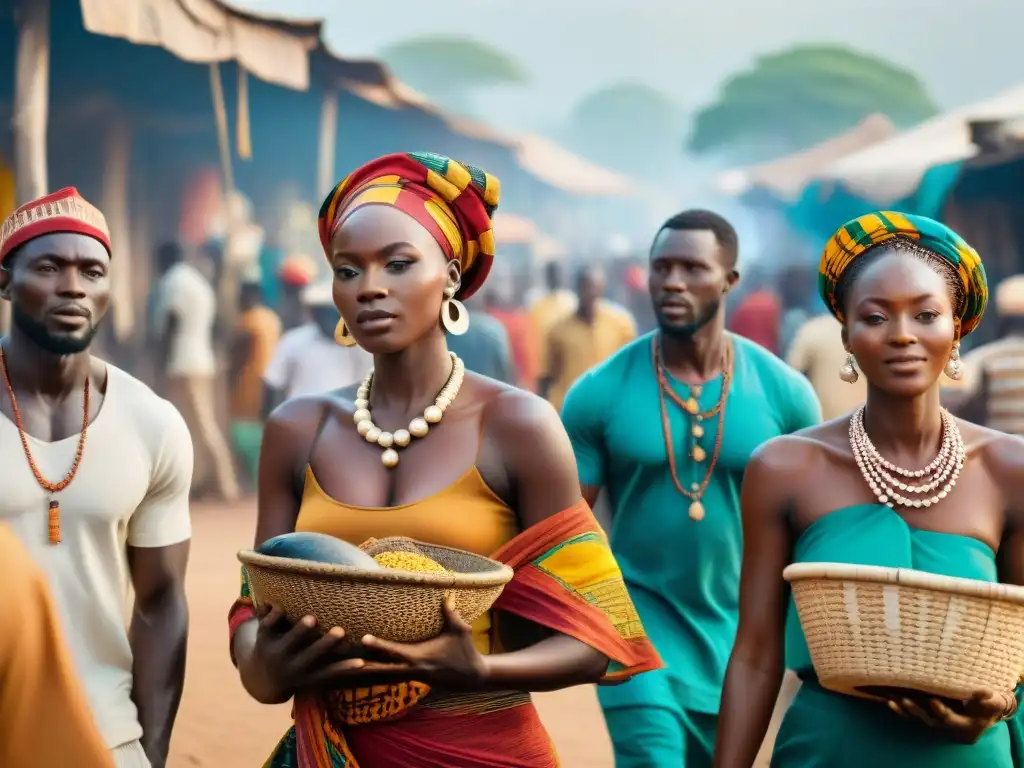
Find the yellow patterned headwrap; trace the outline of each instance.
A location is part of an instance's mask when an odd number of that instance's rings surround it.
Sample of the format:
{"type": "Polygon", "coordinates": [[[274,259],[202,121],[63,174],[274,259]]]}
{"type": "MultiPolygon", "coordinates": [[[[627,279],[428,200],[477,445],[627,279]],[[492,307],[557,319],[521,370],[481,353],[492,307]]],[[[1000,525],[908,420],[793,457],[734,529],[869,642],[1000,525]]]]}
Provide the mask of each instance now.
{"type": "Polygon", "coordinates": [[[961,336],[965,336],[977,327],[985,311],[989,294],[986,274],[979,254],[955,232],[944,224],[926,217],[889,211],[881,211],[862,216],[843,225],[825,245],[819,267],[819,292],[834,316],[842,322],[846,320],[836,297],[836,288],[843,274],[853,262],[874,247],[898,237],[909,239],[948,262],[955,270],[963,285],[965,298],[959,315],[961,336]]]}
{"type": "Polygon", "coordinates": [[[491,221],[500,198],[500,184],[497,178],[477,168],[431,153],[402,153],[381,157],[359,168],[336,186],[326,198],[321,208],[318,223],[321,243],[326,253],[332,236],[345,217],[364,205],[381,204],[397,207],[425,227],[449,258],[460,261],[462,277],[457,297],[467,298],[479,289],[489,273],[495,252],[495,241],[491,221]]]}

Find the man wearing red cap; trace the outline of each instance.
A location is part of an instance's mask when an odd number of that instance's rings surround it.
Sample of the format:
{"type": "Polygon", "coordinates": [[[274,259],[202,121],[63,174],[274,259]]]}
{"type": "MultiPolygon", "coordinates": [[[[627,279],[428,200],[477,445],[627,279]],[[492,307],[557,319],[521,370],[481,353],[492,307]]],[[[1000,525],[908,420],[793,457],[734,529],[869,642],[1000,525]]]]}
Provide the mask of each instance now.
{"type": "Polygon", "coordinates": [[[69,188],[19,207],[0,227],[0,296],[12,304],[12,328],[0,342],[0,464],[3,468],[0,519],[9,525],[49,579],[78,675],[82,680],[96,724],[118,768],[164,767],[183,682],[188,618],[183,587],[191,532],[188,503],[193,461],[190,435],[179,413],[138,380],[90,354],[88,349],[110,301],[110,237],[103,214],[69,188]],[[124,611],[132,587],[135,593],[130,631],[125,630],[124,611]]]}

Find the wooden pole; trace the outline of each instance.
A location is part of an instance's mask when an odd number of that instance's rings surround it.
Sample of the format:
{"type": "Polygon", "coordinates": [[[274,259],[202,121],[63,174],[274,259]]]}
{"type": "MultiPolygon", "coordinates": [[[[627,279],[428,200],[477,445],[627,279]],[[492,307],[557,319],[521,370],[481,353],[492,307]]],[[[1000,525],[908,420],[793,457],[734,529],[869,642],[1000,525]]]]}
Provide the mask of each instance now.
{"type": "Polygon", "coordinates": [[[211,91],[217,130],[218,144],[223,176],[225,204],[234,189],[229,129],[225,98],[219,65],[216,61],[210,64],[211,91]]]}
{"type": "Polygon", "coordinates": [[[48,192],[46,146],[49,90],[49,40],[50,0],[19,0],[17,8],[18,36],[15,75],[15,102],[13,118],[15,164],[17,191],[20,205],[48,192]]]}
{"type": "Polygon", "coordinates": [[[324,91],[321,113],[319,141],[317,184],[317,193],[319,197],[325,196],[333,187],[337,181],[335,176],[338,108],[338,93],[332,90],[324,91]]]}
{"type": "Polygon", "coordinates": [[[128,119],[121,113],[113,111],[108,118],[109,125],[105,150],[105,166],[103,174],[103,209],[110,228],[113,254],[112,289],[112,310],[113,333],[115,341],[122,343],[126,340],[134,327],[135,309],[132,299],[132,260],[130,256],[130,234],[129,173],[133,147],[133,131],[128,119]]]}
{"type": "Polygon", "coordinates": [[[233,327],[236,314],[237,292],[237,266],[233,261],[234,242],[236,237],[232,209],[235,188],[233,176],[229,126],[222,80],[218,62],[212,62],[210,66],[211,91],[216,124],[223,183],[223,202],[226,226],[222,269],[220,283],[217,287],[219,311],[223,328],[233,327]]]}
{"type": "MultiPolygon", "coordinates": [[[[50,56],[49,52],[50,0],[17,0],[16,19],[18,34],[15,70],[13,124],[15,180],[19,205],[44,195],[48,192],[47,137],[50,56]]],[[[10,303],[4,302],[0,306],[0,331],[5,332],[9,326],[10,303]]]]}

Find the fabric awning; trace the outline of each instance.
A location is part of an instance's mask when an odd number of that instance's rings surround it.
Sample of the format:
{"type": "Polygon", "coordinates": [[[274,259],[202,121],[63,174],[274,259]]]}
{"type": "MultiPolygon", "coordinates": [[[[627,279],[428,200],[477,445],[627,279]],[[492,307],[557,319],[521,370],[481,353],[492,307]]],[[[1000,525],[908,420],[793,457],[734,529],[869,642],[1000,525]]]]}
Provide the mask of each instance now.
{"type": "Polygon", "coordinates": [[[233,60],[254,76],[262,80],[296,90],[306,90],[309,86],[309,52],[319,45],[322,22],[286,20],[239,11],[217,0],[80,0],[84,26],[90,33],[124,39],[135,44],[160,46],[184,61],[206,64],[233,60]]]}

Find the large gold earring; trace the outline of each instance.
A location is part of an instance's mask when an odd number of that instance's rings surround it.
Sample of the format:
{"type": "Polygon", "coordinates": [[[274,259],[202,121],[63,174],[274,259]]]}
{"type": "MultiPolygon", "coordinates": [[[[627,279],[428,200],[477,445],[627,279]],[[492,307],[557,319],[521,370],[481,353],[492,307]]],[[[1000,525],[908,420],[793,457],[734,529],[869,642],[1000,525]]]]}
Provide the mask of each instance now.
{"type": "Polygon", "coordinates": [[[955,342],[951,351],[949,359],[946,364],[944,370],[946,376],[953,380],[960,380],[963,375],[963,365],[960,359],[959,349],[960,345],[959,341],[955,342]]]}
{"type": "Polygon", "coordinates": [[[334,337],[337,344],[346,347],[351,347],[356,345],[356,341],[349,331],[343,319],[339,319],[335,329],[334,337]]]}
{"type": "Polygon", "coordinates": [[[454,288],[446,288],[444,293],[445,297],[441,305],[440,318],[443,327],[449,334],[458,336],[466,333],[469,327],[469,315],[465,305],[454,297],[454,288]]]}
{"type": "Polygon", "coordinates": [[[859,374],[855,366],[855,358],[851,352],[847,357],[846,363],[840,368],[839,375],[841,380],[850,384],[856,383],[859,378],[859,374]]]}

